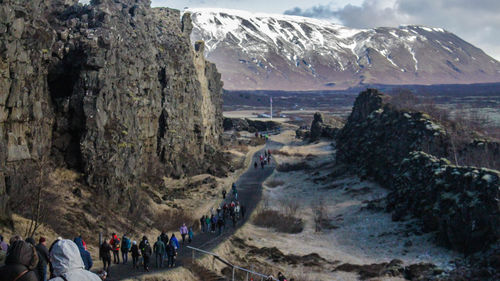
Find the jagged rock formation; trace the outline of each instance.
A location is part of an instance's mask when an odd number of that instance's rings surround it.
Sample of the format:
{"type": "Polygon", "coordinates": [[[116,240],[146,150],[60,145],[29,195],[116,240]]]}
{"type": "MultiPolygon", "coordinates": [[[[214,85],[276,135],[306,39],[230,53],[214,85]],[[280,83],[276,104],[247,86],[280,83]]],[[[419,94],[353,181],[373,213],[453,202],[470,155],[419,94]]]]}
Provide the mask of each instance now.
{"type": "Polygon", "coordinates": [[[77,0],[23,1],[2,1],[0,14],[0,161],[0,214],[5,214],[6,201],[4,179],[15,175],[15,167],[25,162],[35,162],[48,155],[55,163],[82,171],[89,185],[104,188],[109,193],[119,193],[119,187],[146,180],[149,174],[161,171],[166,175],[179,176],[201,172],[221,172],[213,159],[220,157],[217,151],[222,130],[222,112],[221,105],[222,83],[214,65],[203,60],[203,48],[193,49],[190,42],[191,25],[189,15],[185,15],[181,21],[179,11],[164,8],[152,9],[148,0],[94,0],[91,5],[82,6],[77,0]]]}
{"type": "MultiPolygon", "coordinates": [[[[455,149],[452,137],[443,126],[435,122],[427,115],[422,113],[399,110],[390,105],[389,98],[371,89],[359,94],[346,126],[337,134],[337,161],[355,166],[361,176],[371,178],[392,190],[388,197],[388,209],[394,212],[394,219],[400,219],[410,214],[421,219],[425,231],[437,231],[442,242],[452,248],[466,252],[476,251],[500,239],[500,208],[496,200],[499,198],[500,172],[483,168],[454,166],[447,160],[439,160],[438,158],[452,158],[453,153],[465,153],[490,146],[488,142],[472,143],[467,148],[459,152],[455,149]]],[[[489,152],[496,153],[493,148],[489,152]]]]}
{"type": "Polygon", "coordinates": [[[323,138],[327,138],[334,139],[339,130],[343,125],[339,120],[333,118],[329,118],[318,112],[316,112],[313,119],[309,136],[310,142],[318,140],[323,137],[323,138]]]}
{"type": "Polygon", "coordinates": [[[231,130],[242,131],[255,132],[259,132],[273,130],[279,127],[279,123],[272,121],[267,121],[253,120],[245,118],[244,119],[240,118],[224,118],[223,125],[225,131],[231,130]]]}

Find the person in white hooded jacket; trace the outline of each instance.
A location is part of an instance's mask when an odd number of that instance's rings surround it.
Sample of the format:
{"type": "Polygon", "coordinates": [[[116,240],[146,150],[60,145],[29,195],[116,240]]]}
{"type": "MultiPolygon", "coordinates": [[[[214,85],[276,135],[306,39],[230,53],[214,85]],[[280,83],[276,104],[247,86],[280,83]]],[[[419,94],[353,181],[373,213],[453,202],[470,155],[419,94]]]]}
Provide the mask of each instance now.
{"type": "Polygon", "coordinates": [[[50,279],[49,281],[101,281],[101,279],[98,275],[86,270],[77,245],[72,240],[60,240],[53,246],[50,252],[50,261],[53,267],[53,271],[55,278],[50,279]]]}

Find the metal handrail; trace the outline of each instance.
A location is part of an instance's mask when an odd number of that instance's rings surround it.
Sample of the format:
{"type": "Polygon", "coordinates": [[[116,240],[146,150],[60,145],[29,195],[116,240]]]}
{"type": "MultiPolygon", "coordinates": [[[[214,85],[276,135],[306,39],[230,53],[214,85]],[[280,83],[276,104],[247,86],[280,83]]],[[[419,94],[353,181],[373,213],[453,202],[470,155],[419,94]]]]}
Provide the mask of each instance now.
{"type": "Polygon", "coordinates": [[[275,278],[271,276],[270,276],[240,267],[232,264],[226,260],[222,258],[217,254],[200,249],[190,246],[186,246],[193,251],[192,257],[194,261],[195,250],[196,251],[213,256],[216,259],[220,261],[233,269],[232,280],[234,281],[235,275],[235,269],[242,271],[247,272],[247,281],[248,279],[248,274],[256,275],[257,276],[262,277],[262,281],[265,278],[273,278],[271,279],[277,281],[279,280],[275,278]]]}

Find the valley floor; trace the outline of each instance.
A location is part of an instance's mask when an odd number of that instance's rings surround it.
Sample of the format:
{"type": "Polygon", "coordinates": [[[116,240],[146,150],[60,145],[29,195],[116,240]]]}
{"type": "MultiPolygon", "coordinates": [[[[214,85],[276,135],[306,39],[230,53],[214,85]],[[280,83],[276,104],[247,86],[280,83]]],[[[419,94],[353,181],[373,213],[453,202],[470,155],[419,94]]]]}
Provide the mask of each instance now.
{"type": "MultiPolygon", "coordinates": [[[[310,144],[294,138],[294,131],[287,131],[271,139],[285,145],[274,152],[274,158],[280,165],[298,163],[306,168],[288,170],[278,169],[265,181],[260,208],[285,209],[287,204],[298,206],[295,216],[302,218],[305,224],[303,231],[297,234],[288,234],[255,225],[255,212],[254,219],[247,223],[228,241],[222,243],[214,251],[241,266],[255,269],[267,274],[275,274],[279,271],[285,272],[287,276],[300,280],[406,280],[401,277],[380,277],[369,279],[377,275],[377,267],[372,264],[388,263],[395,259],[399,260],[406,266],[417,264],[434,264],[446,271],[453,269],[453,260],[459,258],[459,254],[435,245],[432,234],[422,234],[414,221],[392,222],[391,215],[376,205],[389,192],[373,182],[360,180],[357,176],[341,173],[334,176],[334,148],[330,142],[324,141],[310,144]],[[313,208],[321,202],[324,206],[329,226],[316,233],[313,208]]],[[[224,272],[225,268],[213,264],[207,256],[201,263],[217,272],[224,272]]]]}

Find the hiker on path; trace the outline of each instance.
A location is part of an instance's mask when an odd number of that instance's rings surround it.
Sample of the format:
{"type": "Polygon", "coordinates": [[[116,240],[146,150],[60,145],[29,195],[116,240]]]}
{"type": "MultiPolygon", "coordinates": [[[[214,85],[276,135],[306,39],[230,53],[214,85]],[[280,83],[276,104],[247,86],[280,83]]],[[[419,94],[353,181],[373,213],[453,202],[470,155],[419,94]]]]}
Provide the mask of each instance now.
{"type": "Polygon", "coordinates": [[[103,263],[103,270],[109,273],[110,272],[111,256],[112,248],[110,244],[106,241],[105,242],[104,240],[99,249],[99,256],[103,263]]]}
{"type": "Polygon", "coordinates": [[[175,249],[176,250],[180,248],[179,242],[178,242],[177,238],[176,238],[174,233],[173,233],[170,240],[170,243],[175,249]]]}
{"type": "Polygon", "coordinates": [[[18,240],[11,244],[8,250],[8,254],[6,257],[5,264],[0,269],[0,276],[1,280],[10,281],[38,281],[38,278],[35,269],[38,263],[38,256],[36,253],[36,251],[32,245],[22,240],[18,240]]]}
{"type": "Polygon", "coordinates": [[[101,278],[97,275],[87,270],[85,270],[83,261],[81,258],[78,247],[72,240],[59,240],[54,246],[50,252],[50,260],[53,266],[55,278],[54,278],[49,281],[101,281],[101,278]]]}
{"type": "Polygon", "coordinates": [[[193,239],[194,233],[192,227],[190,227],[188,233],[188,242],[191,243],[193,239]]]}
{"type": "Polygon", "coordinates": [[[217,208],[217,216],[220,217],[221,216],[221,212],[222,210],[220,206],[217,208]]]}
{"type": "Polygon", "coordinates": [[[125,235],[123,235],[121,245],[122,258],[123,264],[126,264],[128,261],[128,254],[130,250],[131,246],[131,242],[129,238],[125,235]]]}
{"type": "Polygon", "coordinates": [[[93,262],[90,254],[85,248],[81,235],[78,237],[74,238],[73,242],[77,245],[80,252],[81,257],[84,263],[85,267],[86,270],[90,270],[92,268],[93,264],[93,262]]]}
{"type": "Polygon", "coordinates": [[[254,164],[254,169],[257,169],[258,167],[257,161],[255,161],[254,164]]]}
{"type": "Polygon", "coordinates": [[[166,251],[165,250],[165,245],[161,239],[160,235],[157,239],[157,241],[154,245],[154,251],[156,259],[155,258],[156,263],[156,267],[159,268],[163,267],[163,259],[166,251]]]}
{"type": "Polygon", "coordinates": [[[116,234],[114,233],[113,232],[112,237],[109,242],[109,243],[112,247],[113,251],[113,260],[115,264],[119,264],[120,262],[120,257],[119,253],[120,247],[120,240],[116,234]]]}
{"type": "Polygon", "coordinates": [[[215,216],[213,214],[211,217],[211,232],[214,233],[215,233],[216,226],[217,220],[215,216]]]}
{"type": "Polygon", "coordinates": [[[239,202],[235,207],[235,211],[236,219],[239,219],[240,217],[240,209],[239,202]]]}
{"type": "Polygon", "coordinates": [[[223,199],[226,199],[226,194],[227,194],[226,190],[223,190],[222,193],[223,199]]]}
{"type": "Polygon", "coordinates": [[[180,231],[182,239],[182,244],[185,244],[185,238],[188,233],[188,229],[185,223],[182,223],[184,224],[180,227],[180,231]]]}
{"type": "MultiPolygon", "coordinates": [[[[49,253],[50,253],[57,242],[63,240],[62,237],[57,237],[55,241],[54,240],[49,248],[49,253]]],[[[49,262],[49,268],[50,278],[54,278],[55,277],[54,274],[52,263],[49,262]]]]}
{"type": "Polygon", "coordinates": [[[207,216],[209,215],[205,216],[206,230],[207,233],[210,232],[211,226],[210,224],[211,220],[209,216],[207,216]]]}
{"type": "Polygon", "coordinates": [[[46,246],[46,238],[44,237],[40,237],[39,242],[39,244],[35,247],[37,251],[39,260],[37,267],[37,274],[40,281],[46,281],[47,279],[47,266],[50,260],[49,257],[49,252],[46,246]]]}
{"type": "Polygon", "coordinates": [[[136,241],[133,241],[132,244],[130,252],[131,252],[132,259],[133,263],[133,267],[134,269],[138,269],[138,260],[140,255],[139,248],[136,241]]]}
{"type": "Polygon", "coordinates": [[[278,274],[278,280],[281,281],[287,281],[286,277],[280,272],[278,274]]]}
{"type": "Polygon", "coordinates": [[[168,259],[167,263],[167,267],[174,267],[174,262],[176,254],[176,252],[175,248],[172,244],[168,244],[166,248],[166,251],[168,259]]]}
{"type": "Polygon", "coordinates": [[[204,214],[200,219],[200,226],[202,233],[205,233],[205,227],[206,223],[205,216],[204,214]]]}
{"type": "Polygon", "coordinates": [[[246,211],[246,209],[244,205],[241,205],[240,207],[240,211],[242,220],[244,220],[246,211]]]}
{"type": "MultiPolygon", "coordinates": [[[[165,231],[161,231],[163,232],[160,235],[160,237],[165,246],[168,244],[169,240],[168,233],[167,235],[165,231]]],[[[166,252],[164,255],[164,261],[165,261],[167,257],[166,256],[166,252]]]]}
{"type": "Polygon", "coordinates": [[[150,245],[146,236],[143,236],[143,238],[139,246],[141,253],[143,257],[143,262],[145,271],[149,272],[149,268],[150,258],[152,254],[152,250],[150,245]]]}
{"type": "Polygon", "coordinates": [[[264,169],[264,161],[261,161],[261,168],[264,169]]]}
{"type": "Polygon", "coordinates": [[[222,233],[223,228],[225,223],[223,218],[219,218],[217,222],[218,230],[219,230],[218,235],[220,236],[222,233]]]}

